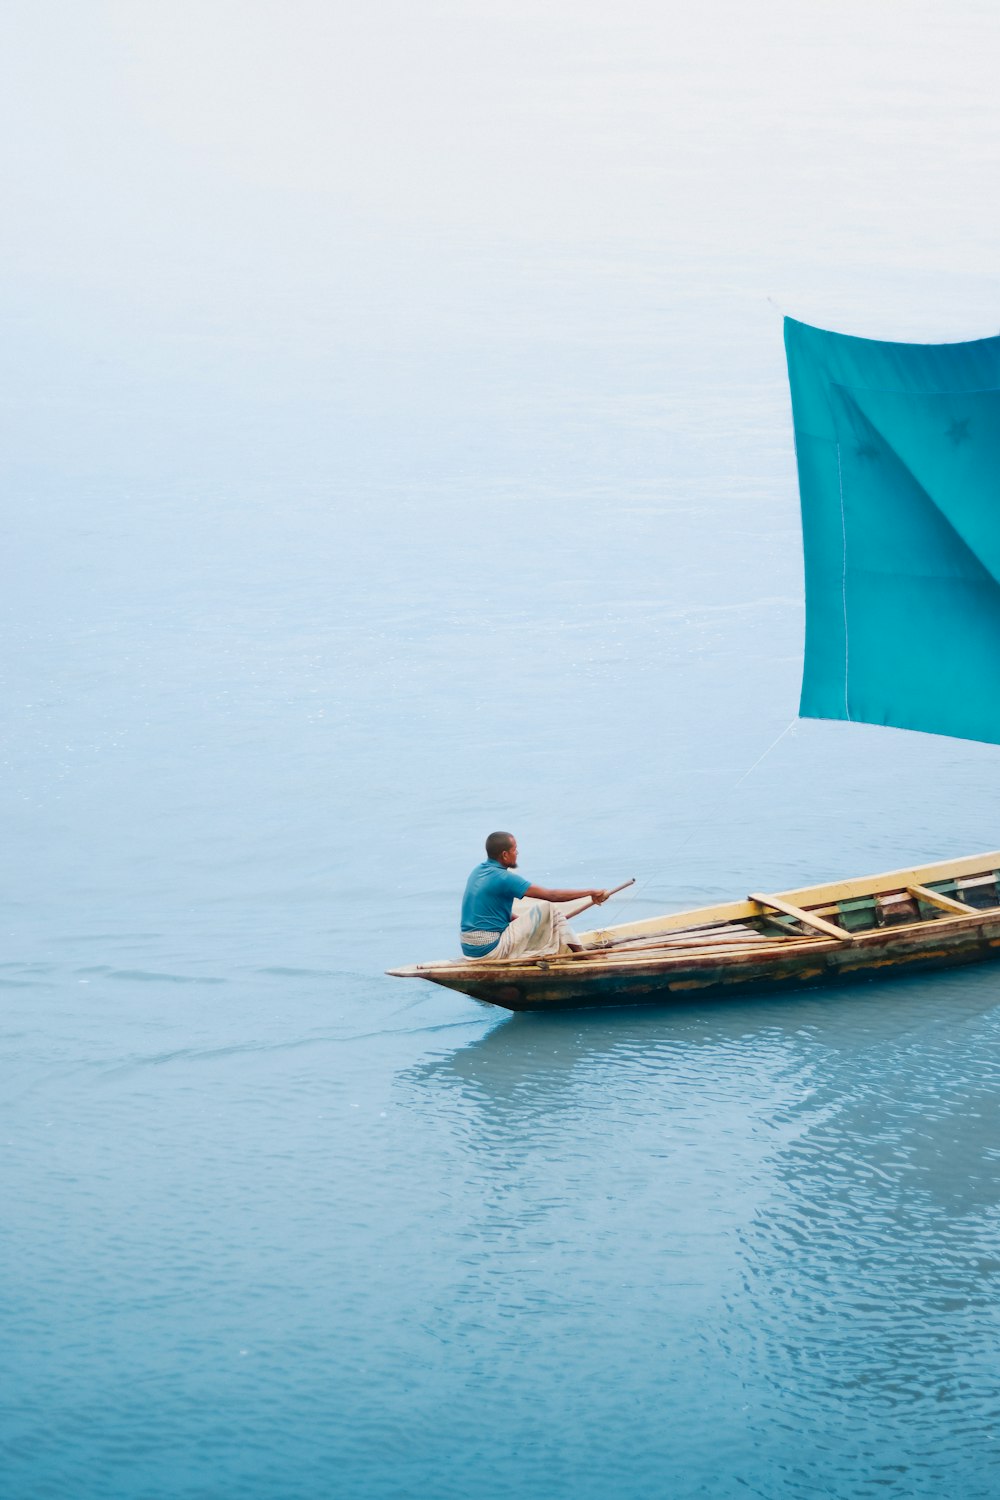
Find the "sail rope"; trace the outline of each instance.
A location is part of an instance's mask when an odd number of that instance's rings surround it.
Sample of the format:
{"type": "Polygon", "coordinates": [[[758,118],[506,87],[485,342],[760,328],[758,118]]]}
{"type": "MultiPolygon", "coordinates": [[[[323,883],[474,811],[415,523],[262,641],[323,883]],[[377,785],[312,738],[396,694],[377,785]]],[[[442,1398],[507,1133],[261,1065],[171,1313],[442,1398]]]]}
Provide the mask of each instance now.
{"type": "MultiPolygon", "coordinates": [[[[692,826],[684,838],[675,847],[673,852],[677,856],[687,845],[696,833],[703,833],[717,820],[729,800],[746,780],[763,762],[798,723],[798,717],[794,716],[768,746],[736,780],[714,801],[714,815],[692,826]]],[[[631,886],[628,891],[607,907],[608,912],[618,912],[625,906],[634,902],[638,895],[647,889],[662,874],[662,870],[657,870],[631,886]]],[[[611,922],[604,922],[604,926],[616,925],[611,922]]]]}
{"type": "Polygon", "coordinates": [[[738,779],[729,790],[728,795],[739,788],[742,783],[767,757],[798,722],[798,717],[794,716],[768,747],[738,779]]]}

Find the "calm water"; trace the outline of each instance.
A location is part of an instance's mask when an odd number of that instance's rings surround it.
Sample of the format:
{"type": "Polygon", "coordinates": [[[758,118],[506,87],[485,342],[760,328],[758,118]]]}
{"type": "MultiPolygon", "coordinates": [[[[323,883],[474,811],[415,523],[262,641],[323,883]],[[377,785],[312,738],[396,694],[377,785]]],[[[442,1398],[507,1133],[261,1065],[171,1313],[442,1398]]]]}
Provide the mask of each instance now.
{"type": "Polygon", "coordinates": [[[780,311],[874,336],[943,340],[998,328],[995,61],[1000,29],[989,7],[840,6],[829,26],[790,6],[709,6],[681,24],[636,0],[615,8],[393,7],[364,21],[300,0],[282,29],[261,10],[178,4],[145,19],[110,4],[92,21],[41,5],[8,48],[14,206],[6,236],[1,819],[8,875],[0,954],[0,1491],[11,1500],[503,1500],[995,1496],[999,1491],[1000,970],[983,969],[817,996],[554,1018],[509,1017],[452,994],[383,977],[387,965],[454,954],[458,892],[492,826],[517,831],[525,872],[542,882],[640,882],[616,918],[998,846],[996,747],[794,719],[802,625],[801,566],[780,311]]]}

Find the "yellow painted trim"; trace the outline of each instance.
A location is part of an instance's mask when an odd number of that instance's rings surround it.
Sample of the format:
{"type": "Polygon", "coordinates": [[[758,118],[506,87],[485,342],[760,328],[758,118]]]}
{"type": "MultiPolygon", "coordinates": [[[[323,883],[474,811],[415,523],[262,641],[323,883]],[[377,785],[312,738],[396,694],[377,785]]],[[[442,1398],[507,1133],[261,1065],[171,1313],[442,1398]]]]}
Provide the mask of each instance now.
{"type": "MultiPolygon", "coordinates": [[[[983,873],[1000,868],[1000,850],[876,875],[779,892],[778,896],[799,906],[821,905],[876,894],[882,891],[904,889],[930,881],[983,873]]],[[[744,920],[760,914],[754,903],[747,901],[734,901],[640,920],[581,934],[581,942],[597,945],[611,937],[636,936],[681,930],[687,927],[744,920]]]]}

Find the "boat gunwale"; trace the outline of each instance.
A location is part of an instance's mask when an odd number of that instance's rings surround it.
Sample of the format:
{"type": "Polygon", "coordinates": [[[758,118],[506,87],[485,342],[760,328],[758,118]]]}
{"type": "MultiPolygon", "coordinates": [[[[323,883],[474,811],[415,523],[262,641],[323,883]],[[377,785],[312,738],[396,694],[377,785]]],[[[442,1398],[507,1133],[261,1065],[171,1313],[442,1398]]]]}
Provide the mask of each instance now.
{"type": "MultiPolygon", "coordinates": [[[[810,900],[815,908],[827,903],[904,890],[907,886],[925,884],[934,879],[960,878],[1000,870],[1000,850],[895,870],[864,877],[859,877],[774,892],[780,899],[808,909],[810,900]]],[[[724,923],[759,916],[759,903],[747,899],[693,908],[591,931],[581,936],[587,945],[597,947],[601,940],[612,934],[635,936],[675,931],[679,925],[703,925],[698,918],[724,923]]]]}
{"type": "Polygon", "coordinates": [[[749,966],[755,961],[794,959],[809,953],[828,955],[835,952],[858,952],[917,934],[948,934],[967,928],[971,929],[1000,917],[1000,904],[973,912],[949,914],[845,935],[842,939],[803,936],[793,940],[769,940],[725,947],[709,942],[673,952],[649,948],[643,951],[612,950],[595,947],[583,952],[530,960],[452,959],[386,971],[392,976],[434,979],[440,973],[452,977],[464,973],[477,982],[509,982],[533,978],[569,977],[580,979],[648,968],[660,973],[683,967],[736,967],[735,959],[749,966]]]}

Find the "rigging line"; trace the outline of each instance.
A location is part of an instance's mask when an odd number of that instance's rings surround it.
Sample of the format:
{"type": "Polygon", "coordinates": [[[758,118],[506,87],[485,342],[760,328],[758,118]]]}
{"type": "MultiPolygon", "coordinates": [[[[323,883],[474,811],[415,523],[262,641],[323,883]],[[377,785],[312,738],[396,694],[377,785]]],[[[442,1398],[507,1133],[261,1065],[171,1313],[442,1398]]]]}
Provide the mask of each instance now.
{"type": "Polygon", "coordinates": [[[735,791],[742,783],[761,763],[798,722],[798,716],[794,716],[771,744],[763,753],[739,778],[730,789],[730,792],[735,791]]]}
{"type": "Polygon", "coordinates": [[[841,451],[841,444],[837,442],[837,453],[840,511],[842,530],[842,603],[844,630],[844,699],[845,715],[848,722],[852,722],[849,706],[849,644],[847,598],[847,543],[841,451]]]}
{"type": "MultiPolygon", "coordinates": [[[[726,800],[734,794],[742,784],[761,764],[772,752],[786,735],[794,728],[798,721],[798,717],[794,715],[791,720],[757,759],[742,773],[740,777],[715,800],[714,807],[716,814],[720,812],[726,800]]],[[[662,871],[655,871],[632,886],[628,895],[620,897],[609,909],[617,912],[623,907],[635,901],[639,893],[647,888],[659,875],[662,871]]],[[[688,833],[673,850],[675,856],[683,850],[694,836],[696,832],[703,833],[706,826],[712,826],[707,822],[690,829],[688,833]]],[[[605,921],[604,926],[615,925],[605,921]]]]}

